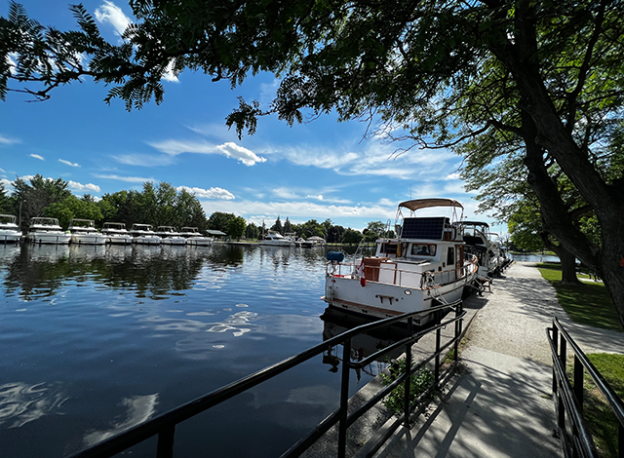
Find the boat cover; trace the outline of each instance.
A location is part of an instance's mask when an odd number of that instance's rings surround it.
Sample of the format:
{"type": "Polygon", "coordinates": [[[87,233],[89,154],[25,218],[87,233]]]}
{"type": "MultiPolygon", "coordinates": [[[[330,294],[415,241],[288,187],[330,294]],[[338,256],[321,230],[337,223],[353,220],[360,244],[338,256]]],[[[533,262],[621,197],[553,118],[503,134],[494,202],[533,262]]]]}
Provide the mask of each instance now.
{"type": "Polygon", "coordinates": [[[407,208],[412,211],[416,211],[417,209],[433,207],[454,207],[463,208],[463,206],[457,201],[453,199],[437,198],[433,198],[429,199],[421,199],[406,201],[399,204],[399,207],[407,208]]]}

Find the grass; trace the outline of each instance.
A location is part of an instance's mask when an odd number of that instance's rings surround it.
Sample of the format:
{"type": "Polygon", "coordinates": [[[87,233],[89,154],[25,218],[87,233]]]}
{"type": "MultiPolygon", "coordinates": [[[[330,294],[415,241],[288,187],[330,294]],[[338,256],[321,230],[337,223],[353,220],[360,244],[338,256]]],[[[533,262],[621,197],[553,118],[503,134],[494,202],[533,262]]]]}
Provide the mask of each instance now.
{"type": "Polygon", "coordinates": [[[538,264],[541,275],[555,287],[558,301],[571,319],[576,322],[600,328],[614,330],[622,333],[622,329],[614,305],[602,282],[590,283],[582,283],[578,285],[566,285],[560,284],[561,278],[561,269],[559,264],[551,263],[538,264]]]}
{"type": "MultiPolygon", "coordinates": [[[[586,373],[584,384],[584,416],[601,456],[617,458],[618,454],[618,422],[602,394],[596,387],[592,379],[586,373]]],[[[587,355],[596,368],[620,398],[624,398],[624,355],[599,353],[587,355]]]]}

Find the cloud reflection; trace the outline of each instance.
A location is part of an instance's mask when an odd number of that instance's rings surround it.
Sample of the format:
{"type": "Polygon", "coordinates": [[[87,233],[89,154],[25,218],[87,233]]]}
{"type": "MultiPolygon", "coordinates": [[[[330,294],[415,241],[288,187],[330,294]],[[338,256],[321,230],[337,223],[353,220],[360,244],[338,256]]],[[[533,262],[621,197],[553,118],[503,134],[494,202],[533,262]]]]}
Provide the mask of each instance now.
{"type": "Polygon", "coordinates": [[[30,422],[38,419],[59,409],[64,402],[70,397],[64,396],[60,389],[60,384],[54,383],[39,383],[34,385],[30,385],[22,382],[16,382],[0,385],[0,426],[6,424],[8,428],[18,428],[30,422]]]}
{"type": "Polygon", "coordinates": [[[121,404],[126,410],[125,416],[125,420],[120,422],[114,422],[111,428],[106,430],[98,430],[92,431],[86,434],[83,439],[85,446],[91,446],[148,420],[154,415],[158,401],[158,394],[152,394],[148,395],[139,395],[128,398],[124,398],[121,404]]]}

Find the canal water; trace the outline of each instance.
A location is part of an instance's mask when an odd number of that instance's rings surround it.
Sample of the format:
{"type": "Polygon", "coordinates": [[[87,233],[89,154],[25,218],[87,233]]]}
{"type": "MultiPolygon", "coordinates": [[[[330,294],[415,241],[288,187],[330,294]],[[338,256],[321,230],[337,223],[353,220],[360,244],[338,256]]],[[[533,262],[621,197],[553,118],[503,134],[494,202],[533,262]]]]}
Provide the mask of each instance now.
{"type": "MultiPolygon", "coordinates": [[[[58,457],[70,454],[308,348],[331,336],[335,329],[320,319],[327,306],[320,298],[324,294],[325,249],[226,246],[200,247],[99,246],[17,246],[0,246],[0,455],[4,458],[58,457]]],[[[175,456],[248,457],[272,457],[280,454],[338,406],[339,374],[320,357],[177,427],[175,456]]],[[[358,391],[383,365],[353,375],[350,392],[358,391]]],[[[155,439],[133,449],[131,457],[154,456],[155,439]]]]}

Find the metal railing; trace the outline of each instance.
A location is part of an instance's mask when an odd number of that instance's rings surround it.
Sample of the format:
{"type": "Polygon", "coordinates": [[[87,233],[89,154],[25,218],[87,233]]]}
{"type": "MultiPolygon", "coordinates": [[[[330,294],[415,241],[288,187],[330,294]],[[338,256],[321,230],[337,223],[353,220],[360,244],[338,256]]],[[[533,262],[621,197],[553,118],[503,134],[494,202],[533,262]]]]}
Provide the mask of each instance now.
{"type": "Polygon", "coordinates": [[[618,458],[624,458],[624,405],[622,401],[563,327],[555,316],[552,328],[547,328],[547,335],[553,355],[553,383],[552,387],[556,412],[558,432],[564,453],[566,457],[595,457],[599,456],[590,432],[583,417],[584,403],[584,395],[583,382],[585,374],[590,376],[610,407],[618,422],[618,458]],[[572,350],[574,357],[571,381],[568,377],[566,369],[568,346],[572,350]]]}
{"type": "Polygon", "coordinates": [[[343,458],[346,452],[347,430],[356,420],[382,400],[401,384],[405,386],[405,401],[402,415],[370,449],[368,457],[376,452],[399,426],[407,423],[411,414],[427,395],[436,389],[457,366],[458,345],[461,337],[464,313],[461,300],[453,303],[433,307],[427,311],[436,314],[436,325],[416,332],[412,322],[415,315],[422,316],[422,311],[385,319],[359,326],[325,341],[303,352],[234,382],[101,442],[72,456],[72,458],[82,458],[111,457],[152,437],[158,436],[156,458],[173,458],[175,429],[178,424],[262,383],[339,345],[343,346],[339,407],[318,424],[315,428],[286,451],[281,457],[298,457],[335,425],[338,430],[338,457],[343,458]],[[353,412],[348,414],[348,394],[350,370],[363,368],[398,349],[405,349],[406,371],[390,384],[386,386],[353,412]],[[406,322],[408,332],[404,338],[358,361],[351,361],[351,339],[358,335],[399,322],[406,322]],[[413,402],[409,403],[410,376],[433,361],[435,382],[413,402]],[[412,367],[411,346],[425,335],[436,332],[436,351],[412,367]],[[441,344],[441,329],[454,323],[454,336],[445,343],[441,344]],[[453,362],[442,372],[441,358],[445,357],[451,346],[454,350],[453,362]],[[456,313],[450,315],[444,313],[452,310],[456,313]]]}

